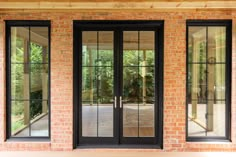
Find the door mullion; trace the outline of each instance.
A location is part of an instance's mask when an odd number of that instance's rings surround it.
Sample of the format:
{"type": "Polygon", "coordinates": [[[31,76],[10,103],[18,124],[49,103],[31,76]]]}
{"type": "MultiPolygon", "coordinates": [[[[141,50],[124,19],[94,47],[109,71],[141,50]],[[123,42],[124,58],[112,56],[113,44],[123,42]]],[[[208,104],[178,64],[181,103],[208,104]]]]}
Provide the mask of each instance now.
{"type": "Polygon", "coordinates": [[[119,96],[119,92],[118,88],[119,82],[119,69],[118,67],[119,63],[118,65],[119,57],[119,32],[116,30],[114,30],[114,64],[113,62],[114,68],[114,84],[113,82],[114,88],[113,86],[114,93],[114,97],[116,97],[116,108],[114,108],[114,137],[117,144],[119,144],[119,100],[118,102],[119,96]]]}
{"type": "Polygon", "coordinates": [[[119,73],[119,85],[118,90],[119,100],[118,98],[119,104],[119,142],[120,144],[122,140],[121,140],[123,136],[123,109],[120,104],[121,103],[122,103],[120,99],[121,96],[121,99],[123,95],[122,94],[123,90],[122,92],[123,86],[123,31],[121,30],[119,30],[119,38],[118,36],[119,42],[118,52],[119,56],[118,54],[119,58],[118,56],[119,59],[118,64],[119,71],[118,69],[119,73]]]}

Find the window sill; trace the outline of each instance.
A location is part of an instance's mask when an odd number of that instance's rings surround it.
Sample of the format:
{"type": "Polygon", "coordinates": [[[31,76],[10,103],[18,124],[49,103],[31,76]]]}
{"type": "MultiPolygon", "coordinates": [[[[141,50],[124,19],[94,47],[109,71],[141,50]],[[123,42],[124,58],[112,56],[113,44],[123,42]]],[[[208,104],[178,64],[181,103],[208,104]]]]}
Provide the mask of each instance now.
{"type": "Polygon", "coordinates": [[[197,144],[195,143],[202,144],[231,144],[232,142],[231,140],[227,139],[219,139],[215,138],[209,139],[202,139],[190,138],[192,139],[187,139],[186,142],[188,144],[197,144]]]}
{"type": "Polygon", "coordinates": [[[23,137],[15,137],[13,138],[14,137],[7,139],[6,142],[41,142],[50,143],[51,141],[49,137],[35,137],[31,138],[23,137]]]}

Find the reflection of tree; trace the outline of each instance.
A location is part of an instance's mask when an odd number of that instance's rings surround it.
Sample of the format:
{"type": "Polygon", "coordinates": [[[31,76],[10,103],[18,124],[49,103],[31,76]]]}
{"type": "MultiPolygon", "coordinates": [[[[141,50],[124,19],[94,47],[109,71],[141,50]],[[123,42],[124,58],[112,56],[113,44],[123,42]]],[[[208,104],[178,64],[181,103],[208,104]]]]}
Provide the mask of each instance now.
{"type": "MultiPolygon", "coordinates": [[[[123,93],[125,98],[129,100],[126,101],[132,101],[137,102],[137,101],[141,102],[143,101],[142,92],[143,87],[142,76],[140,75],[134,75],[137,77],[130,77],[126,78],[129,79],[129,83],[127,80],[128,83],[124,85],[123,93]]],[[[147,75],[146,76],[146,93],[147,93],[146,97],[146,101],[151,103],[152,102],[154,101],[154,90],[153,77],[155,76],[151,75],[154,73],[147,75]]]]}
{"type": "MultiPolygon", "coordinates": [[[[87,52],[83,52],[83,63],[91,66],[87,68],[83,68],[82,76],[83,78],[83,88],[82,97],[83,101],[91,101],[90,97],[91,81],[93,81],[92,85],[93,85],[92,89],[93,93],[93,100],[98,101],[101,103],[105,103],[110,102],[113,98],[114,78],[113,53],[111,50],[99,50],[100,56],[96,56],[97,52],[95,51],[91,51],[92,53],[87,52]],[[89,58],[92,58],[91,65],[89,59],[89,58]],[[87,56],[89,55],[93,55],[93,57],[87,56]],[[92,68],[92,74],[90,71],[92,68]]],[[[123,57],[123,66],[124,64],[123,71],[123,93],[125,100],[128,96],[130,100],[137,100],[142,101],[142,88],[143,84],[142,79],[142,54],[144,53],[139,53],[138,57],[138,51],[133,50],[129,50],[124,52],[123,57]],[[131,66],[125,66],[129,64],[131,66]],[[138,59],[140,61],[138,64],[138,59]]],[[[146,55],[146,59],[147,65],[153,66],[146,68],[146,75],[143,77],[146,77],[146,91],[147,91],[146,95],[148,99],[147,101],[151,101],[154,96],[154,86],[153,81],[154,77],[154,55],[153,51],[147,51],[146,55]]]]}
{"type": "Polygon", "coordinates": [[[97,95],[100,102],[105,103],[109,102],[111,99],[113,95],[112,89],[113,85],[112,83],[113,77],[113,70],[111,66],[111,62],[110,58],[108,58],[101,56],[101,58],[94,62],[99,62],[98,65],[103,66],[105,67],[101,67],[97,68],[96,72],[97,80],[97,95]]]}
{"type": "Polygon", "coordinates": [[[154,55],[153,51],[146,51],[144,54],[141,50],[138,54],[138,51],[130,50],[124,52],[123,61],[124,68],[123,69],[123,87],[124,85],[123,93],[124,99],[127,99],[127,101],[137,101],[141,102],[144,100],[148,102],[153,101],[154,95],[154,81],[153,83],[154,75],[154,68],[151,66],[154,66],[154,55]],[[146,64],[142,68],[143,64],[143,60],[145,60],[146,64]],[[144,94],[143,90],[147,91],[144,94]],[[147,65],[149,67],[144,67],[147,65]],[[145,74],[142,73],[145,71],[145,74]],[[145,79],[142,78],[145,77],[145,79]]]}
{"type": "Polygon", "coordinates": [[[97,57],[97,51],[92,50],[88,50],[89,54],[87,51],[83,52],[83,61],[85,64],[85,68],[88,64],[90,66],[88,67],[83,69],[82,76],[83,74],[83,92],[82,97],[83,101],[89,101],[91,106],[93,103],[93,101],[97,101],[100,103],[108,103],[113,97],[113,55],[112,51],[108,50],[99,50],[99,54],[97,57]]]}

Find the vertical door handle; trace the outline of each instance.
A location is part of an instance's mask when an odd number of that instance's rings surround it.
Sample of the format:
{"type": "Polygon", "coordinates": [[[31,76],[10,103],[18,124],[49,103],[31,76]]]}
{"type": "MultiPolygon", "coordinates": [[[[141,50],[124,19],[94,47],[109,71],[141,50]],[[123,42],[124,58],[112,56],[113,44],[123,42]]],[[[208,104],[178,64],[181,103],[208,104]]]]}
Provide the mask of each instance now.
{"type": "Polygon", "coordinates": [[[120,96],[120,108],[122,108],[122,96],[120,96]]]}
{"type": "Polygon", "coordinates": [[[114,108],[118,107],[117,106],[117,97],[115,95],[114,100],[115,98],[114,103],[114,108]]]}

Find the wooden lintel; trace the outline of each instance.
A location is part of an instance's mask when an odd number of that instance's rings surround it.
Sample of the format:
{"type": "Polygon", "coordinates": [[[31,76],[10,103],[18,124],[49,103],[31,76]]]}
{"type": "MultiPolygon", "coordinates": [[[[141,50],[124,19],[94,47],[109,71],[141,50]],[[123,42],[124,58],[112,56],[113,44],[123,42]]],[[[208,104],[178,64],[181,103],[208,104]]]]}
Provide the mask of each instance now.
{"type": "Polygon", "coordinates": [[[178,2],[174,1],[167,1],[165,2],[161,1],[157,1],[155,2],[151,1],[143,2],[145,1],[137,2],[132,2],[134,1],[128,2],[67,2],[46,2],[42,1],[36,2],[13,2],[9,1],[5,2],[0,1],[0,9],[80,9],[82,10],[87,9],[91,10],[96,9],[101,9],[105,10],[107,9],[111,10],[128,9],[142,9],[157,10],[162,9],[160,10],[167,9],[235,9],[236,7],[236,1],[207,1],[201,0],[203,1],[195,1],[191,2],[187,1],[182,1],[178,2]]]}

